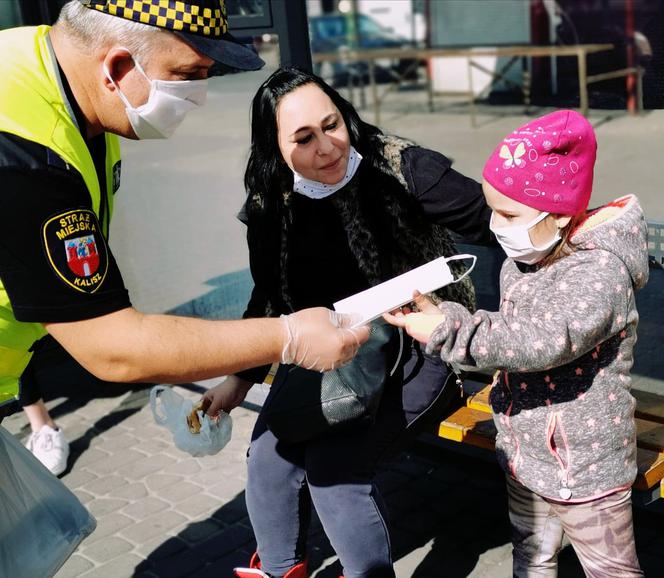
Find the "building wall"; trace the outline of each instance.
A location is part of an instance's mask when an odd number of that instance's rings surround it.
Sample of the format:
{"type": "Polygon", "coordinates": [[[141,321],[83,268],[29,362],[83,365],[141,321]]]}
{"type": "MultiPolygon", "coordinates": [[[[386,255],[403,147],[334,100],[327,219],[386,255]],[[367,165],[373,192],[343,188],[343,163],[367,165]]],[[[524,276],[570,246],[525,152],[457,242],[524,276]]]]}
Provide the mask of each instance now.
{"type": "Polygon", "coordinates": [[[17,0],[8,1],[4,0],[0,2],[0,29],[11,28],[22,24],[17,0]]]}
{"type": "Polygon", "coordinates": [[[412,0],[358,0],[358,9],[360,13],[370,16],[384,27],[398,35],[415,42],[424,42],[426,37],[426,28],[423,14],[418,14],[414,13],[412,0]]]}
{"type": "MultiPolygon", "coordinates": [[[[431,25],[431,46],[493,46],[503,44],[527,44],[530,40],[530,0],[437,0],[430,3],[431,25]]],[[[432,61],[433,90],[445,92],[469,91],[467,58],[437,58],[432,61]]],[[[492,76],[474,68],[472,81],[475,95],[488,88],[492,76]]],[[[482,57],[473,59],[489,70],[499,71],[508,60],[490,57],[482,57]]],[[[521,79],[521,68],[517,65],[511,67],[505,76],[514,82],[519,83],[521,79]]],[[[500,89],[500,83],[496,83],[493,89],[500,89]]]]}

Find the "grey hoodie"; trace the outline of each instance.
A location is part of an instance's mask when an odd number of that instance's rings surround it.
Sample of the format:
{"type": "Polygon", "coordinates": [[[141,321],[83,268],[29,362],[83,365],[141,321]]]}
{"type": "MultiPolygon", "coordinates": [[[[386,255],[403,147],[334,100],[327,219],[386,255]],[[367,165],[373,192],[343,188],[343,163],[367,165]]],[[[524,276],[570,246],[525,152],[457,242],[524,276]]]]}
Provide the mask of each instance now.
{"type": "Polygon", "coordinates": [[[499,312],[478,311],[473,315],[457,303],[445,302],[439,306],[446,318],[433,334],[427,348],[430,352],[439,351],[443,361],[502,370],[493,384],[490,399],[497,429],[496,452],[502,467],[523,485],[541,496],[564,502],[584,502],[630,486],[636,477],[635,401],[629,392],[638,317],[633,290],[643,287],[648,279],[647,226],[636,196],[625,196],[589,214],[572,238],[576,251],[542,268],[518,266],[512,259],[505,260],[500,275],[501,303],[499,312]]]}

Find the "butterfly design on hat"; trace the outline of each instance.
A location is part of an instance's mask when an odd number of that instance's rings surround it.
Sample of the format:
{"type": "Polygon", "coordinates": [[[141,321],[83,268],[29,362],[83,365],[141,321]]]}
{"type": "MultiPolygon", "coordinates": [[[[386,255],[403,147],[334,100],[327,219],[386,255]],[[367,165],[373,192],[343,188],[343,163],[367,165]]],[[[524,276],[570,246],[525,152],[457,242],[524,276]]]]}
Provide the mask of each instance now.
{"type": "Polygon", "coordinates": [[[500,158],[504,159],[503,166],[504,169],[508,169],[517,166],[515,167],[523,168],[527,162],[521,158],[525,155],[526,151],[524,143],[520,142],[516,147],[513,154],[507,145],[503,144],[499,152],[500,158]]]}

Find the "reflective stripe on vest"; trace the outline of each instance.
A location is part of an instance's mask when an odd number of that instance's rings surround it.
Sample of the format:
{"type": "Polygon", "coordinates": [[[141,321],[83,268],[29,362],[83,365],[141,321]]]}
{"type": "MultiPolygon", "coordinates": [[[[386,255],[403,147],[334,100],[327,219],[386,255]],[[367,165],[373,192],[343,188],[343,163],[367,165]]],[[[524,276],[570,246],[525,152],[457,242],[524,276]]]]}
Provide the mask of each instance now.
{"type": "MultiPolygon", "coordinates": [[[[0,80],[0,132],[10,133],[50,148],[81,174],[91,197],[93,211],[100,217],[101,190],[93,160],[74,118],[70,114],[70,109],[60,84],[57,64],[54,60],[48,38],[49,26],[15,28],[0,32],[0,80]]],[[[6,292],[0,280],[0,405],[18,396],[18,380],[32,355],[28,350],[35,341],[47,333],[41,324],[19,322],[15,318],[6,292]]],[[[106,133],[106,171],[108,218],[101,225],[106,237],[113,204],[113,167],[121,159],[117,136],[106,133]]]]}

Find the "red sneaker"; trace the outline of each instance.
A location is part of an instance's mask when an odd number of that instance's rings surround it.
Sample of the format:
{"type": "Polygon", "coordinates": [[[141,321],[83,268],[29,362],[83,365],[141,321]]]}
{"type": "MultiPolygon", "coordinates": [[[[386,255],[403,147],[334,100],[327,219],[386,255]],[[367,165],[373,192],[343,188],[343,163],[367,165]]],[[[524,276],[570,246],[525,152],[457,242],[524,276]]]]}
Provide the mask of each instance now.
{"type": "MultiPolygon", "coordinates": [[[[234,572],[237,578],[271,578],[270,575],[261,570],[261,563],[257,551],[251,556],[249,568],[235,568],[234,572]]],[[[284,578],[307,578],[307,563],[306,560],[292,567],[284,576],[284,578]]]]}
{"type": "Polygon", "coordinates": [[[245,568],[241,568],[237,567],[239,568],[234,568],[234,573],[237,578],[271,578],[270,576],[259,569],[245,568]]]}

